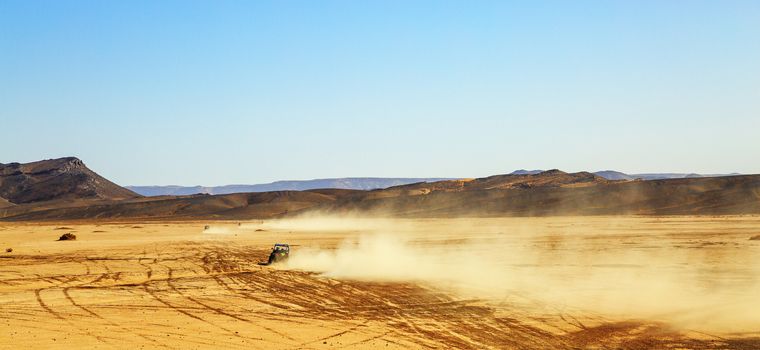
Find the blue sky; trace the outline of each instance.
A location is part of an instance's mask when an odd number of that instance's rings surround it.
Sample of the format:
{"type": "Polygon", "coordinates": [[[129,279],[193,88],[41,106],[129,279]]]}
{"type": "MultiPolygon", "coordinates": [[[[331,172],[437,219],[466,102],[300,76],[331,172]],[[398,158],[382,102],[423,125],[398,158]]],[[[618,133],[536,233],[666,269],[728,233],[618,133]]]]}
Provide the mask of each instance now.
{"type": "Polygon", "coordinates": [[[760,173],[760,1],[103,1],[0,1],[0,163],[75,155],[96,171],[122,185],[260,183],[274,180],[356,176],[473,177],[509,172],[519,168],[558,168],[568,171],[613,169],[628,172],[760,173]]]}

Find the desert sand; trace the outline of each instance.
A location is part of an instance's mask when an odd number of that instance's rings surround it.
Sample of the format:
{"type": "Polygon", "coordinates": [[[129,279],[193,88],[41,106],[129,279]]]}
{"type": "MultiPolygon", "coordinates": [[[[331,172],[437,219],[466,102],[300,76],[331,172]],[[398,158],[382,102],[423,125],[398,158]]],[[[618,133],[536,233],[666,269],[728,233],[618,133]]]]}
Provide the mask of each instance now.
{"type": "Polygon", "coordinates": [[[108,222],[0,223],[0,348],[156,348],[337,349],[341,348],[588,349],[760,349],[760,241],[749,239],[760,234],[760,216],[695,217],[628,217],[572,217],[473,219],[405,219],[311,218],[276,221],[108,222]],[[292,244],[292,257],[286,264],[258,267],[275,242],[292,244]],[[59,236],[72,231],[79,238],[74,241],[56,241],[59,236]]]}

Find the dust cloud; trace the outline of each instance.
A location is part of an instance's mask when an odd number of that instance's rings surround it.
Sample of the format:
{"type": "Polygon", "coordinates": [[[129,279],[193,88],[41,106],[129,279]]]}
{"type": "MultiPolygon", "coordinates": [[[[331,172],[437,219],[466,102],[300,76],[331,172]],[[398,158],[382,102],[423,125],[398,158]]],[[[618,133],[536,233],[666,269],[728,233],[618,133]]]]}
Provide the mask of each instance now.
{"type": "Polygon", "coordinates": [[[642,232],[631,235],[612,219],[601,228],[577,228],[572,221],[553,227],[534,226],[530,219],[524,219],[518,226],[483,225],[477,221],[463,220],[442,225],[433,220],[413,222],[398,220],[343,218],[311,218],[271,223],[280,229],[284,228],[355,232],[334,247],[301,247],[293,251],[285,268],[316,272],[328,278],[386,282],[408,282],[446,290],[465,298],[476,298],[495,304],[538,305],[542,308],[559,312],[579,312],[605,317],[662,321],[677,326],[716,332],[750,332],[760,330],[760,299],[758,246],[743,247],[722,241],[711,245],[710,240],[642,232]]]}
{"type": "Polygon", "coordinates": [[[217,226],[207,226],[202,232],[205,234],[230,234],[234,233],[230,228],[217,226]]]}

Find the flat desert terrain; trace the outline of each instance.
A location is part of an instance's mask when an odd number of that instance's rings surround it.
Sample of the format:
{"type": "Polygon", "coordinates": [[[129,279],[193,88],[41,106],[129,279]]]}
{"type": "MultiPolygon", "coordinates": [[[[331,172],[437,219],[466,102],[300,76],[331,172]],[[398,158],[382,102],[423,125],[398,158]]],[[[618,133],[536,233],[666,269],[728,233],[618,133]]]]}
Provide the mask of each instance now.
{"type": "Polygon", "coordinates": [[[116,348],[375,349],[455,348],[460,349],[760,349],[760,237],[760,216],[699,217],[573,217],[469,219],[374,219],[318,217],[277,221],[0,223],[0,348],[116,348]],[[291,244],[291,259],[275,266],[258,266],[277,242],[291,244]],[[72,232],[79,238],[75,241],[55,241],[61,234],[72,232]]]}

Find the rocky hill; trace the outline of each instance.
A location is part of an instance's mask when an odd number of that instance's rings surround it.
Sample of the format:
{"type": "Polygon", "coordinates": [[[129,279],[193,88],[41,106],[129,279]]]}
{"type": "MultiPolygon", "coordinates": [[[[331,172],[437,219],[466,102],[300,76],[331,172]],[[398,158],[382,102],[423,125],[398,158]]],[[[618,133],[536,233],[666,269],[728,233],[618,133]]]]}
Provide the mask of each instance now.
{"type": "Polygon", "coordinates": [[[67,157],[40,161],[22,164],[18,163],[0,164],[0,196],[9,202],[16,204],[20,204],[63,199],[88,199],[119,200],[140,197],[140,195],[117,185],[87,168],[82,161],[74,157],[67,157]]]}

